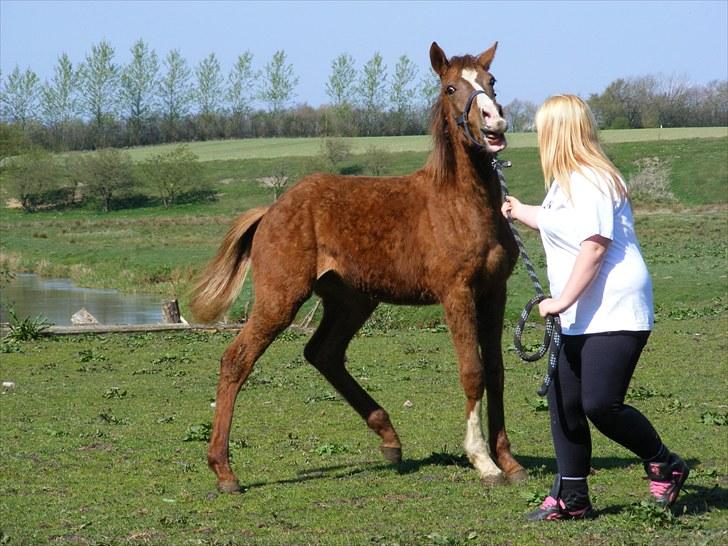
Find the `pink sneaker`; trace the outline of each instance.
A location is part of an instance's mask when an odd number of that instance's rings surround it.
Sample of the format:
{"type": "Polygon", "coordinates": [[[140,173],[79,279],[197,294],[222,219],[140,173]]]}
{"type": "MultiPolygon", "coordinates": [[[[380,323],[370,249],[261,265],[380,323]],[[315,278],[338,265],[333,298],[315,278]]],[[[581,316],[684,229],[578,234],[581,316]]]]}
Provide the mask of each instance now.
{"type": "Polygon", "coordinates": [[[650,482],[650,491],[657,504],[664,507],[671,507],[675,502],[683,485],[689,474],[689,468],[685,462],[678,456],[671,453],[668,462],[659,463],[653,462],[644,463],[644,467],[650,482]]]}
{"type": "Polygon", "coordinates": [[[585,519],[593,516],[593,510],[591,504],[587,498],[586,504],[582,506],[568,506],[563,499],[553,497],[549,495],[543,502],[539,508],[526,515],[528,521],[556,520],[569,519],[585,519]]]}

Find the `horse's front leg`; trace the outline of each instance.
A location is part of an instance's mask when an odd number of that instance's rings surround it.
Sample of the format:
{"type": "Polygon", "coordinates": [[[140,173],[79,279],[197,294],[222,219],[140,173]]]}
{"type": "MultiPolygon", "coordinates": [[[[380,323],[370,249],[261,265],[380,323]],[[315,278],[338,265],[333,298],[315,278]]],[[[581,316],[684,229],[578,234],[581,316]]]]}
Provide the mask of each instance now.
{"type": "Polygon", "coordinates": [[[480,475],[483,482],[489,484],[496,484],[505,482],[503,473],[491,458],[490,451],[484,437],[481,422],[481,404],[485,386],[485,375],[482,361],[479,353],[476,308],[472,291],[466,288],[452,290],[444,302],[446,319],[450,329],[459,364],[460,379],[466,398],[466,433],[464,443],[464,448],[467,456],[480,475]]]}
{"type": "Polygon", "coordinates": [[[477,304],[478,324],[478,335],[485,372],[485,383],[487,394],[488,438],[492,456],[503,471],[510,482],[519,482],[527,479],[528,475],[525,469],[516,461],[511,452],[510,442],[505,429],[504,402],[504,368],[501,344],[506,297],[506,288],[503,286],[493,291],[486,297],[481,299],[477,304]]]}

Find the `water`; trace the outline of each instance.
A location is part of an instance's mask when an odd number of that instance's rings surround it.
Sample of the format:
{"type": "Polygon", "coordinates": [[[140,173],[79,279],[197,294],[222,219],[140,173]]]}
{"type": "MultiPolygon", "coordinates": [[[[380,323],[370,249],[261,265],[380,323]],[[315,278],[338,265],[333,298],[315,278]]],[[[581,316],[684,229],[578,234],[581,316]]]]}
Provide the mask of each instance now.
{"type": "Polygon", "coordinates": [[[83,307],[87,310],[102,324],[150,324],[162,322],[161,298],[146,295],[124,294],[114,290],[80,288],[67,279],[45,279],[33,274],[19,274],[8,284],[0,287],[0,321],[8,322],[6,307],[13,304],[16,315],[21,318],[43,315],[53,324],[70,325],[72,315],[83,307]]]}

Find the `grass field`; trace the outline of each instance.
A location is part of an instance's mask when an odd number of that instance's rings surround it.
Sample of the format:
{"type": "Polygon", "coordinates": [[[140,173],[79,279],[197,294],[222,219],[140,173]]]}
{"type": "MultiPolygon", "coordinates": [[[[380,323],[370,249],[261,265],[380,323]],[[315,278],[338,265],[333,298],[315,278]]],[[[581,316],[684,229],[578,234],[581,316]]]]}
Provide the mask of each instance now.
{"type": "MultiPolygon", "coordinates": [[[[189,143],[189,149],[199,156],[201,161],[214,161],[261,158],[310,157],[319,153],[322,139],[308,138],[273,138],[271,139],[241,139],[198,142],[189,143]]],[[[601,132],[601,138],[606,143],[637,142],[665,140],[682,140],[698,138],[718,138],[728,136],[728,127],[702,127],[694,128],[607,130],[601,132]]],[[[405,152],[428,152],[431,148],[431,137],[427,135],[401,137],[358,137],[341,139],[349,144],[353,154],[363,154],[372,146],[392,153],[405,152]]],[[[508,135],[509,148],[537,147],[536,133],[513,133],[508,135]]],[[[128,150],[133,160],[141,161],[156,153],[170,149],[175,145],[160,145],[132,148],[128,150]]]]}
{"type": "Polygon", "coordinates": [[[536,525],[524,523],[522,517],[549,487],[554,463],[545,408],[535,393],[545,364],[522,364],[511,350],[512,325],[530,290],[520,269],[511,282],[505,341],[507,422],[515,453],[531,473],[531,480],[519,486],[483,487],[462,453],[463,399],[457,377],[455,356],[444,327],[420,323],[404,308],[392,308],[365,327],[349,349],[349,369],[390,412],[404,442],[404,464],[397,470],[379,459],[376,438],[301,356],[306,337],[285,333],[262,358],[240,397],[232,434],[232,463],[248,490],[241,496],[216,495],[213,474],[206,470],[204,432],[211,419],[218,360],[231,334],[116,335],[51,339],[1,346],[0,379],[15,382],[16,388],[0,395],[0,544],[344,544],[361,545],[700,544],[719,545],[728,542],[728,467],[725,357],[728,339],[726,284],[726,216],[715,212],[654,212],[640,217],[638,229],[655,284],[656,326],[627,398],[651,418],[666,442],[692,465],[691,477],[672,515],[639,503],[648,495],[640,464],[629,453],[595,433],[592,490],[599,516],[594,522],[536,525]]]}
{"type": "MultiPolygon", "coordinates": [[[[458,383],[455,358],[438,306],[419,308],[382,306],[351,344],[348,368],[390,412],[404,443],[404,465],[395,469],[379,459],[376,438],[301,356],[305,338],[287,332],[266,352],[240,397],[232,435],[233,464],[248,492],[237,496],[217,495],[205,461],[205,427],[211,420],[218,359],[230,339],[230,334],[111,335],[0,343],[0,381],[15,381],[16,388],[0,393],[0,544],[307,544],[400,545],[728,544],[728,464],[725,356],[728,345],[728,137],[610,143],[607,151],[628,179],[637,173],[639,159],[658,158],[673,199],[635,203],[637,230],[654,283],[657,321],[627,399],[651,418],[667,443],[687,460],[694,470],[673,515],[640,503],[648,493],[640,465],[628,452],[595,434],[593,500],[600,516],[595,521],[548,525],[527,525],[521,517],[548,489],[554,469],[546,409],[535,393],[545,364],[526,365],[517,360],[510,343],[514,322],[533,290],[520,264],[510,281],[504,347],[506,358],[506,417],[515,454],[531,473],[531,481],[519,486],[484,488],[463,456],[463,396],[458,383]]],[[[213,253],[232,217],[248,207],[271,202],[271,194],[255,181],[283,163],[294,179],[321,167],[314,156],[205,161],[202,173],[219,193],[217,202],[120,210],[105,214],[86,208],[28,214],[3,209],[0,255],[5,267],[73,278],[82,285],[111,287],[183,297],[191,276],[213,253]]],[[[513,147],[503,156],[514,163],[506,173],[512,193],[533,204],[544,196],[537,152],[533,147],[513,147]]],[[[389,155],[388,174],[409,173],[424,164],[425,151],[402,151],[389,155]]],[[[525,232],[529,253],[543,276],[544,261],[537,236],[525,232]]],[[[356,166],[361,157],[353,156],[345,166],[356,166]]]]}

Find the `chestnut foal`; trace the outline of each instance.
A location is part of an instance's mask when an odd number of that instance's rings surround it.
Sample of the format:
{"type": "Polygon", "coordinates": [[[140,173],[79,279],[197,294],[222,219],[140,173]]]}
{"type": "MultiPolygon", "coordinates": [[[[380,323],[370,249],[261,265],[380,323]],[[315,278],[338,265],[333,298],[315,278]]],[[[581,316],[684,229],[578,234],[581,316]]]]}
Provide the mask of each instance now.
{"type": "Polygon", "coordinates": [[[375,178],[316,174],[305,177],[270,207],[250,210],[235,220],[216,257],[208,265],[195,288],[192,309],[198,319],[211,322],[228,309],[239,292],[249,267],[253,265],[255,302],[249,319],[222,357],[208,460],[222,492],[240,491],[240,485],[229,464],[229,435],[236,396],[258,359],[277,335],[291,323],[301,305],[315,292],[323,301],[323,317],[303,354],[382,439],[381,450],[387,461],[401,462],[401,443],[386,411],[375,402],[345,369],[345,352],[350,341],[380,302],[415,305],[442,304],[459,362],[460,380],[466,396],[466,421],[465,452],[485,483],[525,480],[527,473],[512,455],[505,428],[503,398],[504,378],[501,341],[507,281],[519,253],[501,211],[501,191],[490,160],[507,145],[503,135],[507,127],[493,89],[495,81],[489,71],[498,43],[478,56],[448,57],[435,42],[430,49],[431,64],[441,81],[441,89],[433,111],[433,150],[424,168],[408,176],[375,178]],[[481,422],[481,401],[487,390],[488,440],[484,438],[481,422]]]}

